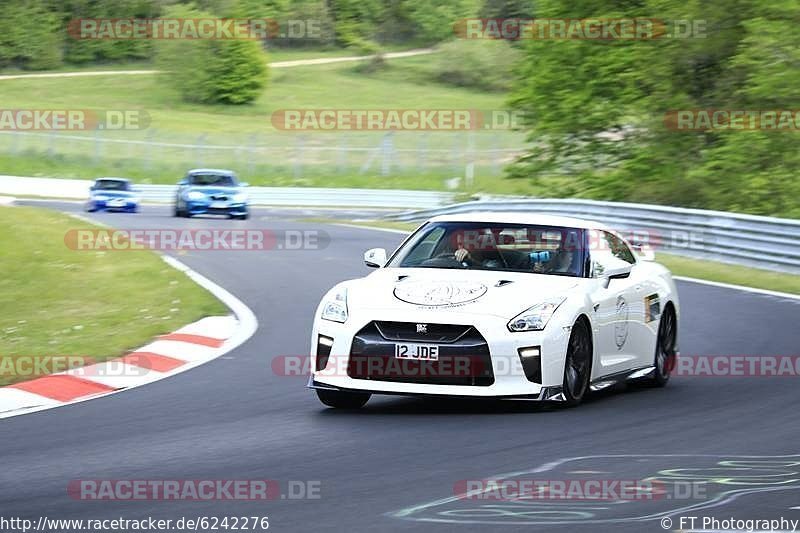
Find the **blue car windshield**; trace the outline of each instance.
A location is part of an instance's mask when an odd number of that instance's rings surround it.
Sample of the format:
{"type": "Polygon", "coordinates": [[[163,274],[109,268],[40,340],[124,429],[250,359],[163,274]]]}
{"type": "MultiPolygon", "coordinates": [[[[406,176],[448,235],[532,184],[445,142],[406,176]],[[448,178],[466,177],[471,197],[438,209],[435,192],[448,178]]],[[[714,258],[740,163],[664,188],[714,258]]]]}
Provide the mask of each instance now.
{"type": "Polygon", "coordinates": [[[121,191],[126,191],[131,189],[127,181],[117,180],[97,180],[93,189],[98,190],[112,191],[116,190],[121,191]]]}
{"type": "Polygon", "coordinates": [[[236,185],[233,177],[229,175],[205,174],[192,174],[189,178],[191,184],[198,186],[217,186],[232,187],[236,185]]]}

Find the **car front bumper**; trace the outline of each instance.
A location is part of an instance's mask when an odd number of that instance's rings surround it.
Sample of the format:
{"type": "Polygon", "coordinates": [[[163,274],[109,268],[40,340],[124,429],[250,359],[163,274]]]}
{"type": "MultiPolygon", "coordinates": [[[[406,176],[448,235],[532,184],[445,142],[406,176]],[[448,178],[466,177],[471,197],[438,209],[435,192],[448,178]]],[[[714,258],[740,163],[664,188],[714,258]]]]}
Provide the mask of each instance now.
{"type": "Polygon", "coordinates": [[[138,207],[138,203],[133,201],[127,200],[120,202],[116,202],[112,200],[89,200],[89,209],[97,211],[101,210],[108,211],[135,211],[138,207]]]}
{"type": "Polygon", "coordinates": [[[206,201],[186,201],[186,211],[191,215],[199,215],[203,214],[214,215],[243,216],[248,214],[248,203],[226,203],[222,205],[206,201]]]}
{"type": "MultiPolygon", "coordinates": [[[[390,345],[379,364],[391,365],[395,372],[389,380],[381,376],[365,375],[353,371],[361,361],[355,362],[364,351],[363,331],[374,322],[410,322],[407,314],[400,316],[396,313],[372,311],[367,314],[352,314],[344,324],[317,318],[313,329],[311,343],[311,374],[308,384],[311,388],[369,392],[384,394],[543,399],[558,395],[563,381],[564,363],[570,329],[551,322],[543,331],[509,332],[505,318],[465,313],[439,312],[422,309],[413,313],[413,322],[423,324],[442,324],[472,326],[484,340],[488,350],[491,379],[476,385],[463,381],[459,384],[444,384],[440,378],[443,372],[447,377],[464,375],[458,364],[444,365],[445,359],[441,355],[437,363],[430,363],[426,368],[434,370],[419,378],[419,366],[406,366],[408,360],[395,360],[390,345]],[[539,375],[534,381],[527,376],[520,349],[539,348],[539,375]],[[320,371],[317,362],[320,336],[333,340],[325,366],[320,371]],[[399,373],[406,373],[402,379],[396,379],[399,373]]],[[[395,341],[383,340],[383,349],[395,341]]],[[[457,358],[458,351],[449,350],[457,358]]],[[[466,361],[475,361],[469,355],[466,361]]]]}

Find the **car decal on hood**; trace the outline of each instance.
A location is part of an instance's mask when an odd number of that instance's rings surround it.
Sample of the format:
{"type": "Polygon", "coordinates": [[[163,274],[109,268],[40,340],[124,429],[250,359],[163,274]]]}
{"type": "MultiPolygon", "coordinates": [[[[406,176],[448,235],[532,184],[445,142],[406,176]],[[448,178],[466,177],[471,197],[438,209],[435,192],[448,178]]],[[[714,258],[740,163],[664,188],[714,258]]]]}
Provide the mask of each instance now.
{"type": "Polygon", "coordinates": [[[466,281],[445,281],[422,280],[418,281],[408,281],[399,283],[394,290],[395,297],[403,302],[429,307],[437,307],[458,305],[474,301],[483,296],[487,291],[487,287],[481,283],[466,281]]]}

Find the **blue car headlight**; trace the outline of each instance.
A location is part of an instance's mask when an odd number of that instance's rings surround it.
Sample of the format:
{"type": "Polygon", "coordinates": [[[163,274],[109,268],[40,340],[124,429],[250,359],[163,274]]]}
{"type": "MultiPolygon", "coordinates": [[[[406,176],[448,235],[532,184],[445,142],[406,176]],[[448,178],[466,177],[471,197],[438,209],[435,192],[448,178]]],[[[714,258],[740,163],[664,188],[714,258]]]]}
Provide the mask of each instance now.
{"type": "Polygon", "coordinates": [[[246,203],[248,198],[246,193],[240,192],[233,194],[232,199],[234,203],[246,203]]]}
{"type": "Polygon", "coordinates": [[[99,194],[98,195],[94,195],[91,200],[104,202],[110,199],[111,198],[105,195],[99,194]]]}
{"type": "Polygon", "coordinates": [[[201,192],[197,191],[189,191],[186,195],[186,199],[194,201],[197,201],[204,200],[206,195],[201,192]]]}

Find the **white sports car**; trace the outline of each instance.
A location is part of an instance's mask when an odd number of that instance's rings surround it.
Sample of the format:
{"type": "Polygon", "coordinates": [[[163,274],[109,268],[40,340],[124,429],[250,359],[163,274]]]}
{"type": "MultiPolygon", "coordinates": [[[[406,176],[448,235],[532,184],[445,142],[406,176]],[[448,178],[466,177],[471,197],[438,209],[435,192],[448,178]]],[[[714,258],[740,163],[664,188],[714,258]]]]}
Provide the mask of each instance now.
{"type": "Polygon", "coordinates": [[[386,251],[378,248],[365,252],[365,264],[378,269],[366,277],[339,283],[324,296],[316,312],[311,341],[311,375],[308,384],[327,407],[356,408],[363,406],[373,394],[436,395],[557,401],[573,406],[581,402],[588,390],[598,390],[630,379],[666,385],[677,354],[678,295],[669,270],[652,261],[653,253],[645,246],[632,247],[621,235],[601,224],[578,219],[521,213],[473,213],[435,217],[422,225],[387,259],[386,251]]]}

